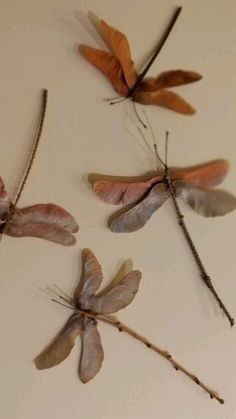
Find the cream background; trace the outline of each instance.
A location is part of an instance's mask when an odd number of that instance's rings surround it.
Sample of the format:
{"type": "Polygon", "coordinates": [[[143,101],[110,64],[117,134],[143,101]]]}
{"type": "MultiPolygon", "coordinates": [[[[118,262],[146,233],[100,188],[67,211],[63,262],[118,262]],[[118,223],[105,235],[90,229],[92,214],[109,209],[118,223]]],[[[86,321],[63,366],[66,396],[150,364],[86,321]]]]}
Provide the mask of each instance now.
{"type": "MultiPolygon", "coordinates": [[[[153,163],[138,145],[138,137],[132,124],[128,123],[136,137],[136,142],[124,129],[127,103],[111,108],[102,100],[114,93],[108,82],[75,52],[78,42],[99,46],[101,42],[87,20],[86,13],[90,9],[127,34],[135,61],[138,65],[160,36],[172,13],[175,2],[163,0],[136,1],[80,0],[25,0],[8,2],[1,0],[0,29],[1,78],[0,85],[1,109],[0,113],[1,173],[9,192],[13,193],[29,148],[39,112],[40,89],[49,88],[49,104],[43,136],[31,176],[21,200],[21,205],[51,201],[63,206],[76,216],[80,225],[77,247],[64,248],[39,239],[12,239],[5,236],[1,243],[0,322],[1,337],[0,352],[0,412],[3,419],[93,418],[104,419],[174,419],[234,419],[236,415],[235,387],[236,383],[236,333],[222,317],[199,279],[198,273],[178,226],[170,202],[157,212],[143,230],[129,235],[114,235],[105,227],[105,219],[116,209],[99,201],[87,183],[87,174],[91,172],[119,175],[139,175],[153,168],[153,163]],[[67,360],[56,368],[41,373],[34,368],[33,359],[57,332],[69,316],[67,310],[52,303],[47,295],[40,290],[47,283],[55,282],[68,292],[73,291],[79,276],[79,252],[84,247],[92,247],[103,266],[106,284],[125,258],[132,258],[135,267],[144,273],[139,293],[130,307],[119,314],[120,319],[173,353],[180,362],[197,374],[204,381],[219,391],[226,401],[224,406],[212,401],[198,387],[170,368],[164,360],[129,338],[104,325],[99,326],[105,351],[105,358],[102,370],[92,382],[84,386],[77,378],[79,342],[67,360]]],[[[230,192],[236,191],[236,157],[235,153],[236,113],[236,27],[235,23],[236,5],[234,0],[182,0],[183,11],[168,42],[150,71],[150,75],[172,68],[194,69],[205,76],[201,82],[177,89],[198,109],[197,116],[187,118],[156,108],[146,108],[161,148],[166,128],[171,132],[169,162],[176,165],[187,165],[222,157],[229,158],[233,166],[223,185],[230,192]]],[[[223,218],[209,220],[198,216],[186,207],[182,207],[190,230],[218,290],[229,309],[236,316],[235,212],[223,218]]]]}

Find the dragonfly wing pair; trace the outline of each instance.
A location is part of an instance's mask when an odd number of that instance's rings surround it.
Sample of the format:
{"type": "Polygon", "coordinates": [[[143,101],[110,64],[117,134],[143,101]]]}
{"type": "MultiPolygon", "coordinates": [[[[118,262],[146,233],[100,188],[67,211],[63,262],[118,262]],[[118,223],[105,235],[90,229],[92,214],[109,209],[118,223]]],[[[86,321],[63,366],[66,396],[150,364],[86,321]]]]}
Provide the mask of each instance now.
{"type": "MultiPolygon", "coordinates": [[[[157,175],[142,182],[129,182],[128,179],[123,181],[107,180],[95,181],[92,186],[97,195],[105,202],[115,204],[128,205],[110,217],[108,224],[112,232],[132,232],[142,228],[151,217],[154,212],[166,201],[170,194],[170,192],[164,181],[165,174],[156,173],[157,175]]],[[[236,207],[236,198],[227,192],[219,190],[210,189],[222,182],[229,169],[229,165],[227,161],[223,160],[216,160],[202,164],[185,168],[170,168],[170,174],[173,186],[176,196],[181,198],[197,212],[207,217],[211,217],[223,215],[235,209],[236,207]]]]}

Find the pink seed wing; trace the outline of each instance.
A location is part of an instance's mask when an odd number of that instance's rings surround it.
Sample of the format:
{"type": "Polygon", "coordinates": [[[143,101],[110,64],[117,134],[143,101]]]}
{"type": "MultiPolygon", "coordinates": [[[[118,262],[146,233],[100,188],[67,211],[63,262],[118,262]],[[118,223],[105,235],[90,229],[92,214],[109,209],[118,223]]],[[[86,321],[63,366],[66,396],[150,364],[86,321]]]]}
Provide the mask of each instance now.
{"type": "Polygon", "coordinates": [[[111,204],[118,205],[122,204],[127,205],[135,202],[139,200],[148,190],[154,183],[160,180],[160,176],[156,176],[149,179],[149,180],[142,182],[127,182],[105,181],[97,181],[93,184],[93,188],[97,195],[105,202],[111,204]]]}
{"type": "Polygon", "coordinates": [[[4,233],[10,236],[15,237],[34,237],[43,239],[62,245],[67,246],[71,246],[76,244],[76,238],[72,234],[67,231],[61,229],[49,224],[39,223],[17,224],[11,222],[5,227],[4,233]]]}
{"type": "Polygon", "coordinates": [[[229,163],[227,160],[219,159],[197,165],[184,168],[171,168],[171,175],[173,179],[177,179],[182,180],[189,183],[194,186],[198,187],[205,188],[213,187],[221,183],[227,174],[229,170],[229,163]]]}
{"type": "Polygon", "coordinates": [[[74,218],[67,211],[60,207],[54,204],[41,204],[30,206],[24,208],[18,209],[13,217],[12,222],[18,225],[33,224],[46,224],[66,231],[70,233],[74,233],[78,232],[79,227],[74,218]]]}
{"type": "Polygon", "coordinates": [[[188,115],[192,115],[195,113],[195,109],[185,100],[180,96],[173,92],[166,90],[157,90],[152,92],[138,91],[135,95],[135,101],[145,105],[155,105],[163,107],[181,114],[188,115]]]}

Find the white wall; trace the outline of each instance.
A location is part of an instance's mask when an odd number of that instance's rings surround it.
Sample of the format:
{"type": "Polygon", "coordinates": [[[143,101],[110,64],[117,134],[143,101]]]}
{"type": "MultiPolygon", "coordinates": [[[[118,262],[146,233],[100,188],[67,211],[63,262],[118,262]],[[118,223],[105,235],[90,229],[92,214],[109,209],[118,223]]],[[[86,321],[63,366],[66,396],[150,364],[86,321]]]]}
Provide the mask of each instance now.
{"type": "MultiPolygon", "coordinates": [[[[2,0],[0,18],[0,100],[0,155],[1,173],[9,192],[13,193],[31,142],[40,102],[40,89],[49,88],[49,105],[43,137],[31,175],[21,200],[22,205],[51,201],[63,206],[76,216],[80,225],[77,247],[64,248],[42,240],[4,238],[1,243],[0,320],[1,339],[0,350],[0,412],[3,419],[93,418],[104,419],[174,419],[232,419],[236,417],[235,385],[236,381],[235,332],[222,317],[198,276],[197,270],[177,224],[171,203],[159,210],[143,230],[131,235],[115,235],[106,228],[105,221],[115,208],[102,203],[91,190],[86,177],[91,172],[119,175],[138,175],[153,168],[153,163],[137,142],[124,129],[128,104],[110,107],[103,99],[114,94],[108,82],[74,51],[80,42],[98,46],[100,41],[87,21],[86,12],[90,9],[127,34],[130,41],[135,62],[139,64],[160,36],[172,13],[175,2],[163,0],[122,0],[118,1],[98,0],[26,0],[7,2],[2,0]],[[67,310],[50,302],[49,297],[41,291],[45,284],[55,282],[68,292],[73,290],[78,279],[80,249],[91,247],[103,265],[106,284],[124,259],[131,258],[135,267],[144,273],[139,293],[130,307],[120,313],[120,318],[155,342],[168,349],[183,363],[222,395],[226,401],[224,407],[209,398],[202,390],[169,367],[164,360],[129,338],[104,325],[99,326],[105,351],[105,358],[102,370],[92,382],[86,385],[81,384],[77,375],[79,342],[68,359],[58,367],[42,372],[36,370],[32,360],[55,334],[68,317],[67,310]]],[[[195,117],[185,117],[157,108],[146,108],[161,148],[166,128],[171,132],[169,159],[171,164],[184,166],[221,157],[229,159],[233,165],[223,187],[236,193],[236,157],[235,153],[236,113],[236,27],[235,22],[236,4],[234,0],[182,0],[183,11],[168,42],[150,71],[150,75],[172,68],[194,69],[205,76],[201,82],[176,89],[199,110],[195,117]]],[[[236,318],[235,212],[219,219],[205,219],[182,206],[191,232],[218,291],[236,318]]]]}

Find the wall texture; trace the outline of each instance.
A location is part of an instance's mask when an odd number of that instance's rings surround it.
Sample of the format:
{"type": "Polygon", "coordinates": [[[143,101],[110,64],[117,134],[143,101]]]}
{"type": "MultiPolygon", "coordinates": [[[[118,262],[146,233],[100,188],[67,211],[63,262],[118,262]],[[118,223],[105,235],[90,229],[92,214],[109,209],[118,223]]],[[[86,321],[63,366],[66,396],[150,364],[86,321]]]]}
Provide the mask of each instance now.
{"type": "MultiPolygon", "coordinates": [[[[236,331],[230,328],[199,279],[197,270],[177,224],[171,203],[167,204],[156,213],[144,229],[129,235],[115,235],[106,228],[105,221],[114,208],[99,201],[88,185],[87,175],[92,172],[120,175],[138,175],[154,168],[154,162],[146,152],[130,117],[131,112],[127,102],[112,108],[102,99],[113,96],[114,92],[107,81],[76,53],[78,42],[99,46],[101,42],[90,26],[86,14],[90,9],[127,34],[130,41],[134,60],[139,65],[161,35],[176,4],[170,0],[119,0],[47,0],[2,2],[0,18],[0,46],[1,68],[0,93],[1,102],[0,121],[0,149],[1,173],[9,192],[13,193],[24,164],[36,123],[40,99],[40,89],[49,88],[49,105],[43,137],[31,175],[21,201],[22,205],[52,201],[67,208],[78,220],[80,228],[77,247],[65,248],[41,240],[4,238],[1,243],[0,320],[1,339],[0,350],[0,413],[4,419],[82,418],[115,419],[190,419],[234,419],[236,415],[235,387],[236,383],[236,331]],[[68,360],[56,368],[41,373],[34,368],[33,359],[59,329],[69,315],[66,309],[52,303],[42,289],[46,284],[55,282],[67,292],[71,292],[78,281],[80,249],[91,247],[103,265],[105,282],[109,281],[124,259],[132,258],[134,267],[144,272],[140,291],[131,306],[119,314],[122,320],[172,352],[183,363],[220,392],[226,401],[224,407],[211,400],[199,388],[171,369],[164,360],[129,338],[104,325],[99,326],[105,351],[105,358],[102,370],[92,382],[86,385],[81,384],[77,376],[79,341],[68,360]]],[[[150,75],[172,68],[194,69],[204,75],[202,82],[176,89],[199,110],[195,117],[185,117],[157,108],[147,108],[159,145],[163,150],[165,129],[169,129],[171,134],[169,161],[175,165],[190,165],[220,157],[228,158],[233,166],[223,186],[231,192],[236,192],[236,156],[235,152],[236,114],[236,27],[235,23],[236,5],[234,0],[181,0],[183,11],[168,42],[150,71],[150,75]]],[[[231,311],[236,315],[235,212],[219,219],[204,219],[183,206],[187,223],[217,288],[231,311]]]]}

